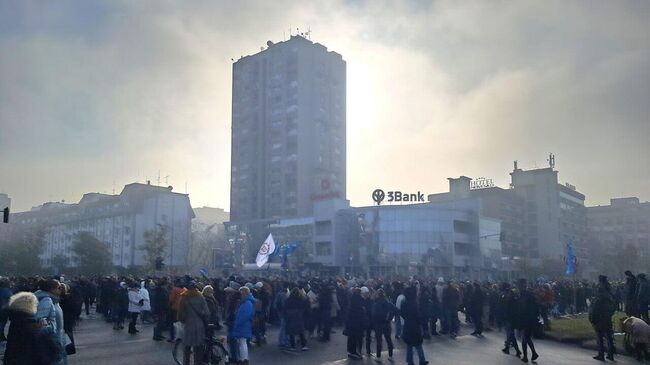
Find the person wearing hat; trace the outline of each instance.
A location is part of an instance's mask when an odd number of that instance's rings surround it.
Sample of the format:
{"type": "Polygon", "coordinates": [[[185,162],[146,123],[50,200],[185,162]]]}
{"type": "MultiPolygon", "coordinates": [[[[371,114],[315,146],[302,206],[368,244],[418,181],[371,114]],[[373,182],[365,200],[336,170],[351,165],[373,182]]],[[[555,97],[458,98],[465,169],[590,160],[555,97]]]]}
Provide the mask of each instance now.
{"type": "Polygon", "coordinates": [[[593,301],[589,315],[589,319],[593,327],[596,332],[599,349],[598,355],[593,358],[597,360],[604,361],[605,346],[604,342],[607,341],[607,359],[613,361],[614,357],[613,329],[612,318],[616,310],[616,302],[612,293],[611,288],[606,276],[599,275],[597,294],[593,301]]]}
{"type": "Polygon", "coordinates": [[[203,364],[203,348],[206,332],[206,326],[209,316],[209,309],[203,294],[198,290],[196,281],[191,280],[186,284],[186,289],[181,295],[178,308],[177,319],[183,323],[184,334],[182,340],[184,348],[184,365],[190,365],[190,353],[194,351],[194,365],[199,365],[203,364]]]}

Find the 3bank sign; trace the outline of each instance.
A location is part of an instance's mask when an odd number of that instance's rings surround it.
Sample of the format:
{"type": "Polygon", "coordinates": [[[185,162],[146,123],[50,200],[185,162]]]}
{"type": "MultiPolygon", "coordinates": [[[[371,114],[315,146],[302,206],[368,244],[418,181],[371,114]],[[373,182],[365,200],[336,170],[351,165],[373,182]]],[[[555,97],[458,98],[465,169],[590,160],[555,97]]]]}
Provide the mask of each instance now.
{"type": "Polygon", "coordinates": [[[425,202],[424,198],[424,194],[418,191],[417,193],[406,193],[399,191],[385,191],[381,189],[377,189],[373,191],[372,196],[373,201],[378,205],[385,201],[390,203],[391,202],[425,202]]]}

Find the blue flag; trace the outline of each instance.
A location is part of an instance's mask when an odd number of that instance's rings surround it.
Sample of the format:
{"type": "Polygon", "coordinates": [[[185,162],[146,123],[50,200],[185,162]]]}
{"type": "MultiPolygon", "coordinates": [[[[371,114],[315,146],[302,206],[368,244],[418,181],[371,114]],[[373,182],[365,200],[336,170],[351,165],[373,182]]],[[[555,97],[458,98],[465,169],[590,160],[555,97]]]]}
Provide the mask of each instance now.
{"type": "Polygon", "coordinates": [[[574,254],[572,245],[571,244],[567,244],[566,269],[566,275],[574,275],[575,273],[575,263],[576,259],[574,254]]]}

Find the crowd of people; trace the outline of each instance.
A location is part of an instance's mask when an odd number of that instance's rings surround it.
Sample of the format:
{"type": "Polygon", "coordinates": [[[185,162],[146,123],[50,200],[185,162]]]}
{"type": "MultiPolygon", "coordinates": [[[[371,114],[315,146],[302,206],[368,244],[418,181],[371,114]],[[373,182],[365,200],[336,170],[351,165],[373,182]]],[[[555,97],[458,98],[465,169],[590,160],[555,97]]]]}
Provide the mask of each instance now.
{"type": "Polygon", "coordinates": [[[249,364],[249,346],[264,346],[267,342],[267,324],[276,324],[279,328],[276,344],[283,351],[301,352],[309,350],[309,341],[329,342],[335,326],[341,329],[347,340],[347,356],[354,361],[367,357],[381,359],[385,342],[388,360],[393,361],[394,340],[401,341],[406,345],[406,364],[415,364],[415,355],[420,365],[428,364],[422,345],[425,339],[444,335],[453,338],[459,335],[461,318],[473,327],[472,336],[481,337],[485,331],[498,330],[504,333],[503,353],[519,357],[524,363],[540,358],[533,340],[551,327],[551,318],[567,313],[587,312],[598,338],[599,352],[595,360],[614,359],[612,315],[618,310],[624,310],[629,317],[623,325],[637,331],[637,357],[642,357],[647,350],[644,346],[650,300],[650,287],[644,274],[634,275],[628,270],[625,282],[610,283],[606,277],[600,277],[598,283],[565,281],[531,282],[521,279],[513,283],[477,282],[416,278],[397,280],[331,277],[293,278],[268,278],[232,276],[216,279],[189,277],[136,278],[130,277],[77,278],[68,281],[63,278],[0,278],[0,340],[7,340],[4,365],[66,364],[68,355],[74,353],[74,328],[84,311],[88,315],[93,307],[115,331],[123,330],[128,319],[128,333],[137,336],[139,323],[154,323],[153,340],[175,342],[177,323],[183,323],[183,348],[186,355],[192,353],[200,365],[206,337],[220,332],[227,337],[231,364],[249,364]],[[8,321],[9,327],[7,338],[3,334],[8,321]]]}

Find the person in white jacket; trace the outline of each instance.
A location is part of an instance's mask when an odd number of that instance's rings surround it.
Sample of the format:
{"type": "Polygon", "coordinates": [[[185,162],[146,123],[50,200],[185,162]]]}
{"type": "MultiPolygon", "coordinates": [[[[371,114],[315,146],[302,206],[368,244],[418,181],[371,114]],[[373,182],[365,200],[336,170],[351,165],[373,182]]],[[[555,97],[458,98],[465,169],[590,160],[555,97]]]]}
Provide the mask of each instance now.
{"type": "Polygon", "coordinates": [[[129,301],[128,310],[130,319],[128,333],[135,334],[139,332],[136,328],[136,324],[138,316],[141,312],[144,301],[140,292],[140,285],[136,282],[132,282],[128,290],[128,297],[129,301]]]}
{"type": "Polygon", "coordinates": [[[146,280],[140,283],[140,294],[143,300],[143,304],[141,308],[141,319],[143,324],[147,323],[148,324],[152,323],[151,320],[151,304],[150,297],[148,289],[150,285],[150,281],[146,280]]]}

